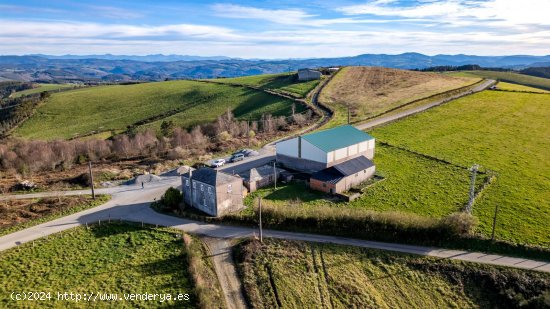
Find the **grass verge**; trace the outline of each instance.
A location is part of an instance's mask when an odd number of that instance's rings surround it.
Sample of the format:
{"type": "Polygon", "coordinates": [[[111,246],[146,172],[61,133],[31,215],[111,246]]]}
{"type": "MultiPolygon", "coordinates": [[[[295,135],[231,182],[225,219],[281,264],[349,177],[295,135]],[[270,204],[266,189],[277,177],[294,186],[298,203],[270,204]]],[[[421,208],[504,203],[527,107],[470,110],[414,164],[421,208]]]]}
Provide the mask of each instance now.
{"type": "Polygon", "coordinates": [[[235,253],[238,269],[241,275],[246,294],[252,308],[269,308],[278,307],[301,308],[497,308],[531,307],[540,308],[550,305],[550,275],[541,273],[410,255],[346,246],[268,239],[262,244],[252,241],[245,241],[238,246],[235,253]]]}
{"type": "MultiPolygon", "coordinates": [[[[28,200],[24,210],[20,213],[12,212],[9,205],[5,205],[9,202],[0,202],[2,206],[2,215],[4,216],[2,221],[6,220],[6,224],[3,224],[0,230],[0,236],[6,235],[21,230],[68,215],[72,214],[101,205],[110,200],[110,195],[97,195],[94,201],[89,195],[79,196],[75,202],[73,197],[44,198],[28,200]],[[17,216],[8,222],[7,219],[11,217],[11,213],[17,216]]],[[[14,202],[25,202],[25,200],[14,200],[14,202]]]]}

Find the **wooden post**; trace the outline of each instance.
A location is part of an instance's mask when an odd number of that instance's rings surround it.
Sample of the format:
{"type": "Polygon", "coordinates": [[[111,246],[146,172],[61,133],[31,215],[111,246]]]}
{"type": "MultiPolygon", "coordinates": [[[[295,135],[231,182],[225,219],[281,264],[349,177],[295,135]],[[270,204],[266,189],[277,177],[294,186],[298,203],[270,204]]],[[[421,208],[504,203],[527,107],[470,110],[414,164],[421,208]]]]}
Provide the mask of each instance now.
{"type": "Polygon", "coordinates": [[[276,162],[273,162],[273,166],[274,178],[274,188],[276,191],[277,187],[277,175],[276,166],[276,162]]]}
{"type": "Polygon", "coordinates": [[[491,240],[494,241],[495,235],[495,231],[497,219],[498,209],[498,202],[495,207],[495,211],[493,221],[492,231],[492,235],[491,240]]]}
{"type": "Polygon", "coordinates": [[[92,168],[92,164],[90,160],[89,162],[89,168],[90,182],[92,197],[92,199],[96,200],[95,199],[94,182],[93,177],[92,168]]]}
{"type": "Polygon", "coordinates": [[[263,239],[262,222],[262,211],[261,196],[259,199],[259,230],[260,242],[263,243],[263,239]]]}
{"type": "Polygon", "coordinates": [[[247,122],[247,133],[246,131],[247,137],[247,143],[250,148],[250,119],[248,119],[247,122]]]}

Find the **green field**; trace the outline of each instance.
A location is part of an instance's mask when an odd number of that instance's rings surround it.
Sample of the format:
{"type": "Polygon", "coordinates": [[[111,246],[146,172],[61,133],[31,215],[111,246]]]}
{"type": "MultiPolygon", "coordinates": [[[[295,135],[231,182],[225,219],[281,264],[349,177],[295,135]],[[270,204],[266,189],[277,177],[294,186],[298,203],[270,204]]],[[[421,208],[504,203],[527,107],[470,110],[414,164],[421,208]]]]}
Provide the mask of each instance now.
{"type": "Polygon", "coordinates": [[[519,304],[543,307],[550,304],[550,276],[542,273],[514,270],[387,252],[371,249],[324,244],[266,239],[262,245],[252,242],[246,242],[240,245],[237,255],[238,267],[242,275],[245,292],[253,308],[457,308],[518,308],[519,304]]]}
{"type": "Polygon", "coordinates": [[[317,80],[302,82],[297,81],[296,74],[283,73],[281,74],[274,74],[256,75],[243,77],[233,78],[215,79],[216,82],[254,86],[264,89],[268,89],[284,93],[288,93],[295,96],[303,98],[304,97],[319,84],[319,80],[317,80]]]}
{"type": "Polygon", "coordinates": [[[114,308],[156,308],[160,307],[179,308],[197,308],[197,303],[187,266],[181,234],[164,229],[144,229],[128,224],[105,225],[73,229],[38,240],[33,244],[27,243],[16,248],[0,253],[0,307],[7,308],[114,308]],[[125,300],[117,301],[115,306],[112,301],[81,302],[57,300],[57,292],[78,293],[84,294],[97,293],[117,294],[123,298],[125,293],[154,293],[189,294],[190,301],[155,301],[125,300]],[[31,292],[51,292],[52,300],[12,302],[9,295],[13,292],[31,292]]]}
{"type": "Polygon", "coordinates": [[[495,205],[499,206],[498,222],[496,230],[496,238],[513,242],[550,247],[550,163],[548,155],[550,151],[550,96],[543,94],[533,94],[491,91],[484,91],[458,100],[374,130],[370,133],[378,139],[413,150],[443,158],[455,163],[468,166],[477,163],[488,169],[496,171],[498,175],[496,182],[491,185],[477,202],[474,208],[474,214],[480,218],[480,232],[490,236],[495,205]]]}
{"type": "MultiPolygon", "coordinates": [[[[38,108],[35,114],[15,131],[15,136],[31,139],[44,139],[69,138],[97,131],[124,130],[128,126],[150,118],[152,123],[147,127],[159,128],[163,118],[172,120],[176,125],[186,127],[213,121],[230,108],[238,119],[259,119],[262,114],[290,115],[292,101],[251,89],[191,81],[170,81],[130,85],[121,85],[92,87],[52,94],[50,98],[38,108]]],[[[302,106],[297,106],[298,111],[304,110],[302,106]]]]}
{"type": "Polygon", "coordinates": [[[446,73],[453,76],[466,77],[479,77],[491,79],[519,84],[541,89],[550,90],[550,79],[542,78],[511,72],[487,71],[462,71],[458,72],[446,73]]]}
{"type": "MultiPolygon", "coordinates": [[[[245,201],[251,206],[254,197],[263,195],[265,203],[280,206],[288,205],[290,200],[294,205],[299,204],[307,211],[315,212],[316,208],[321,205],[340,207],[347,207],[360,208],[381,211],[395,211],[410,212],[431,217],[439,218],[461,210],[468,201],[469,172],[465,169],[419,156],[393,147],[378,144],[376,149],[375,162],[378,173],[386,178],[363,190],[364,194],[358,199],[349,203],[345,203],[332,199],[328,199],[326,195],[310,189],[303,184],[295,183],[279,186],[276,191],[271,187],[258,190],[245,201]]],[[[477,178],[478,189],[486,178],[485,174],[477,178]]],[[[251,207],[243,212],[250,213],[251,207]]]]}
{"type": "Polygon", "coordinates": [[[504,82],[499,82],[496,87],[500,90],[510,91],[527,92],[544,93],[549,94],[550,92],[545,90],[540,89],[522,85],[504,82]]]}
{"type": "Polygon", "coordinates": [[[48,91],[52,91],[76,87],[76,85],[72,84],[38,84],[36,88],[29,89],[13,93],[10,97],[14,97],[12,98],[43,92],[48,91]]]}

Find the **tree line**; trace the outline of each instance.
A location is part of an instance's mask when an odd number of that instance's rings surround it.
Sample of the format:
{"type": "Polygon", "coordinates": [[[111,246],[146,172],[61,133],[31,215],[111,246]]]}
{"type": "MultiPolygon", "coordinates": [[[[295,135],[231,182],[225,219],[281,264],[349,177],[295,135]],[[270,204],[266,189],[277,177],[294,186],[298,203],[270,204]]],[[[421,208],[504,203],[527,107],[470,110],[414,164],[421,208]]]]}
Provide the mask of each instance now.
{"type": "Polygon", "coordinates": [[[301,114],[296,113],[289,117],[276,117],[267,114],[262,116],[260,120],[252,121],[240,121],[229,111],[223,115],[219,116],[215,122],[196,126],[188,130],[184,128],[175,126],[172,121],[164,121],[159,132],[149,129],[137,132],[130,132],[113,136],[107,140],[98,139],[78,140],[32,141],[12,138],[4,140],[0,147],[0,169],[4,171],[26,175],[41,171],[51,171],[68,169],[77,164],[81,164],[91,161],[112,161],[145,158],[188,159],[210,152],[222,151],[246,145],[250,140],[254,143],[260,140],[268,138],[281,131],[285,131],[311,123],[315,118],[310,110],[301,114]]]}

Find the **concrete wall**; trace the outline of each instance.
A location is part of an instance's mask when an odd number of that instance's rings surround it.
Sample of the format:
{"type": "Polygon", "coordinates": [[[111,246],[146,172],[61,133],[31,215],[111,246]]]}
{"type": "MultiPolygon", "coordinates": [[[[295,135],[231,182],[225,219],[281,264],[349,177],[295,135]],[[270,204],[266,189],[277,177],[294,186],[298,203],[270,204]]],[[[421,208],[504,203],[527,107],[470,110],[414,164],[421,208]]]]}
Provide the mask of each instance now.
{"type": "Polygon", "coordinates": [[[312,173],[323,169],[327,167],[327,163],[323,163],[315,161],[309,160],[277,154],[276,157],[277,162],[282,165],[282,167],[294,170],[312,173]]]}
{"type": "Polygon", "coordinates": [[[276,152],[284,155],[293,157],[297,157],[299,156],[298,151],[298,137],[287,140],[283,141],[282,141],[276,144],[276,152]]]}
{"type": "Polygon", "coordinates": [[[339,181],[336,185],[336,193],[341,193],[347,191],[353,187],[358,185],[367,180],[373,176],[375,172],[375,165],[367,169],[346,177],[339,181]]]}

